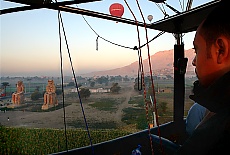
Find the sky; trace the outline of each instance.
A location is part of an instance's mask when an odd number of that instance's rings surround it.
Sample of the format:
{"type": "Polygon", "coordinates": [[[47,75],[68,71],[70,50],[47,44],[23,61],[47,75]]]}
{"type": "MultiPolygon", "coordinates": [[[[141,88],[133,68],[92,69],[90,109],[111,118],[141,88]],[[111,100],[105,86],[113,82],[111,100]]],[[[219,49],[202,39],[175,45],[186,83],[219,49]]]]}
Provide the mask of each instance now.
{"type": "MultiPolygon", "coordinates": [[[[0,77],[13,76],[56,76],[60,77],[61,60],[60,59],[60,48],[58,16],[58,11],[47,9],[39,9],[0,15],[0,32],[1,36],[0,43],[0,77]]],[[[138,46],[137,27],[133,25],[87,16],[81,17],[83,15],[61,12],[63,22],[69,50],[75,74],[77,75],[94,71],[108,70],[122,67],[130,64],[138,60],[138,55],[137,51],[114,45],[105,41],[100,38],[98,40],[98,51],[96,45],[97,34],[102,37],[112,42],[123,46],[130,47],[138,46]],[[84,17],[91,27],[85,22],[84,17]]],[[[109,6],[114,3],[121,3],[124,7],[124,13],[122,17],[130,19],[134,19],[127,6],[124,0],[102,0],[83,4],[73,5],[71,6],[94,11],[109,14],[109,6]]],[[[173,35],[169,33],[166,33],[149,43],[150,56],[159,51],[161,51],[173,49],[175,42],[173,35]]],[[[148,0],[140,0],[139,3],[143,14],[145,18],[146,23],[150,23],[147,18],[148,15],[152,15],[154,19],[150,22],[154,22],[164,18],[164,15],[156,4],[148,0]]],[[[62,31],[61,35],[62,41],[62,54],[64,75],[69,76],[72,74],[69,56],[62,31]]],[[[166,3],[180,11],[186,7],[187,0],[167,0],[166,3]]],[[[135,0],[127,0],[127,2],[134,13],[138,21],[143,21],[135,0]]],[[[185,49],[189,49],[193,47],[192,43],[195,32],[184,34],[183,40],[185,45],[185,49]]],[[[22,6],[16,3],[1,0],[1,10],[8,8],[22,6]]],[[[146,35],[144,27],[139,27],[141,45],[146,43],[146,35]]],[[[147,29],[147,33],[149,41],[161,31],[147,29]]],[[[192,8],[210,1],[211,0],[193,0],[192,8]]],[[[146,45],[142,50],[143,59],[148,58],[146,45]]],[[[175,13],[164,5],[164,8],[169,15],[174,15],[175,13]]]]}

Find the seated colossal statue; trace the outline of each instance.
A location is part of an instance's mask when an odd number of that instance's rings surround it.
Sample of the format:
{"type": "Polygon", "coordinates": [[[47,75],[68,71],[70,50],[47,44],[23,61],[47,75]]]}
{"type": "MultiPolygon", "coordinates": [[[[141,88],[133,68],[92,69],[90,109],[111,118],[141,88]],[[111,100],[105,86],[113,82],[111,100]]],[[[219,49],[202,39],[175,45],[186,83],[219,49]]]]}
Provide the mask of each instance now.
{"type": "Polygon", "coordinates": [[[24,97],[25,99],[24,94],[24,85],[22,81],[18,81],[18,83],[16,85],[16,93],[15,91],[12,95],[12,103],[15,104],[19,104],[24,103],[24,97]]]}
{"type": "Polygon", "coordinates": [[[57,105],[56,90],[56,88],[53,80],[48,80],[48,83],[46,87],[46,92],[44,94],[44,103],[42,107],[42,109],[48,109],[48,108],[53,106],[56,105],[57,105]]]}

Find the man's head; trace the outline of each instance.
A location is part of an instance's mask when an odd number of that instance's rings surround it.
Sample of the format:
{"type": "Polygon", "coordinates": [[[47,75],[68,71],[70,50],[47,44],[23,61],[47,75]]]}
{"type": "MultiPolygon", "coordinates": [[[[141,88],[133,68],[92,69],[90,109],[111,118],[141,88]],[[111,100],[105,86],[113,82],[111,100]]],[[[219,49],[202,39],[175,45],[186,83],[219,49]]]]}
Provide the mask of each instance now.
{"type": "Polygon", "coordinates": [[[196,66],[196,73],[201,84],[206,87],[208,86],[220,77],[229,71],[230,71],[230,19],[228,18],[230,11],[230,7],[229,2],[225,1],[225,2],[213,10],[208,16],[200,25],[197,30],[194,40],[194,46],[196,55],[193,61],[193,65],[196,66]]]}

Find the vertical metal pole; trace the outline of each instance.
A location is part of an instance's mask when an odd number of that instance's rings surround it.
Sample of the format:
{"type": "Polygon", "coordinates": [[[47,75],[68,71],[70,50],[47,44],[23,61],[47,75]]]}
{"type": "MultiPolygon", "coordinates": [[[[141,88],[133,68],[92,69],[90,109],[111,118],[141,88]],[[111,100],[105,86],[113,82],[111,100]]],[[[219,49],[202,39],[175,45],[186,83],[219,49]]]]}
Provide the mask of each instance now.
{"type": "Polygon", "coordinates": [[[184,121],[184,106],[185,88],[185,74],[181,74],[180,71],[179,60],[185,59],[184,58],[184,45],[182,42],[182,35],[180,34],[176,34],[176,43],[174,46],[174,122],[180,126],[180,125],[184,126],[180,123],[183,123],[184,121]]]}

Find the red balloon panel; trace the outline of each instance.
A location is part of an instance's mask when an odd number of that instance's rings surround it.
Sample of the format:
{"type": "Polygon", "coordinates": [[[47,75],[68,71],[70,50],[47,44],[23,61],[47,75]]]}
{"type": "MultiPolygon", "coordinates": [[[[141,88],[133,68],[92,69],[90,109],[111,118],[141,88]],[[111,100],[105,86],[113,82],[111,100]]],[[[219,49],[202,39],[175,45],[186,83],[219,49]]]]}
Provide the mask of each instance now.
{"type": "Polygon", "coordinates": [[[114,16],[121,17],[122,16],[124,12],[124,8],[123,5],[119,4],[120,3],[115,3],[111,5],[109,9],[111,15],[114,16]]]}

